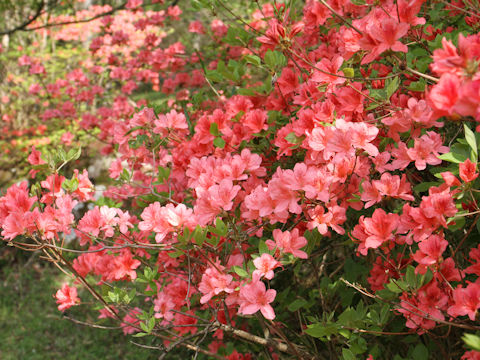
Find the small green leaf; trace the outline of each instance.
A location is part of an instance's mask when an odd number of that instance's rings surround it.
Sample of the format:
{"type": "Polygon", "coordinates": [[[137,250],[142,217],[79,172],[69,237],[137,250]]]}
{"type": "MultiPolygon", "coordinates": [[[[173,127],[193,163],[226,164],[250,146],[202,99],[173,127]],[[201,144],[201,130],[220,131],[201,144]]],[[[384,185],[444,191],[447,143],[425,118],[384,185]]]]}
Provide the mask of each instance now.
{"type": "Polygon", "coordinates": [[[210,124],[210,128],[209,130],[210,134],[216,137],[218,137],[220,134],[218,126],[218,124],[214,122],[210,124]]]}
{"type": "Polygon", "coordinates": [[[424,92],[425,90],[426,83],[422,78],[421,80],[414,82],[410,83],[410,84],[408,87],[409,90],[417,92],[424,92]]]}
{"type": "Polygon", "coordinates": [[[285,140],[292,144],[300,144],[303,142],[304,138],[302,135],[302,137],[298,137],[294,132],[292,132],[285,136],[285,140]]]}
{"type": "Polygon", "coordinates": [[[390,283],[386,284],[387,289],[395,293],[401,293],[404,291],[405,287],[403,282],[398,280],[394,282],[392,280],[390,283]]]}
{"type": "Polygon", "coordinates": [[[418,287],[420,287],[426,284],[430,283],[430,282],[433,278],[433,272],[429,269],[427,269],[426,273],[420,276],[420,279],[418,287]]]}
{"type": "Polygon", "coordinates": [[[265,253],[269,253],[269,249],[265,242],[266,241],[261,240],[259,243],[259,251],[260,255],[265,253]]]}
{"type": "Polygon", "coordinates": [[[62,188],[66,190],[68,192],[73,192],[77,190],[78,188],[79,183],[78,179],[74,177],[75,178],[69,179],[65,179],[63,183],[62,184],[62,188]]]}
{"type": "Polygon", "coordinates": [[[213,142],[214,146],[218,148],[222,149],[224,148],[226,144],[224,140],[220,137],[216,137],[213,142]]]}
{"type": "Polygon", "coordinates": [[[228,228],[227,227],[221,218],[217,218],[216,221],[216,229],[215,233],[221,236],[226,236],[228,232],[228,228]]]}
{"type": "Polygon", "coordinates": [[[286,60],[285,56],[281,53],[277,51],[273,51],[269,50],[265,53],[264,59],[265,63],[271,70],[275,70],[277,66],[278,67],[282,67],[286,65],[286,60]]]}
{"type": "Polygon", "coordinates": [[[140,328],[146,333],[150,333],[150,332],[146,323],[142,322],[140,322],[140,328]]]}
{"type": "Polygon", "coordinates": [[[149,334],[144,332],[141,332],[137,333],[131,336],[136,337],[143,337],[149,335],[149,334]]]}
{"type": "Polygon", "coordinates": [[[208,80],[212,82],[221,82],[225,79],[223,77],[218,71],[214,70],[206,70],[205,75],[208,80]]]}
{"type": "Polygon", "coordinates": [[[429,358],[428,354],[429,356],[428,350],[425,345],[421,344],[417,344],[415,348],[412,353],[412,359],[415,360],[424,360],[429,358]]]}
{"type": "Polygon", "coordinates": [[[391,99],[390,98],[395,92],[398,89],[399,85],[399,78],[398,76],[391,79],[387,79],[385,89],[386,89],[387,99],[391,99]]]}
{"type": "Polygon", "coordinates": [[[68,151],[67,157],[67,161],[70,161],[79,159],[81,154],[81,148],[76,148],[78,149],[72,149],[68,151]]]}
{"type": "Polygon", "coordinates": [[[458,163],[463,163],[468,157],[469,159],[469,152],[468,147],[464,146],[460,144],[455,144],[455,145],[451,147],[451,152],[444,154],[439,155],[438,158],[442,160],[450,162],[460,164],[458,163]]]}
{"type": "Polygon", "coordinates": [[[173,252],[168,252],[168,256],[171,258],[177,258],[185,254],[184,253],[184,252],[180,250],[177,250],[173,252]]]}
{"type": "Polygon", "coordinates": [[[414,186],[413,190],[418,193],[425,192],[429,190],[432,186],[436,186],[440,184],[437,182],[423,182],[419,184],[415,186],[414,186]]]}
{"type": "Polygon", "coordinates": [[[150,333],[154,328],[155,324],[155,318],[153,317],[149,319],[147,325],[150,333]]]}
{"type": "Polygon", "coordinates": [[[406,272],[406,277],[405,275],[407,285],[412,288],[415,289],[417,286],[415,270],[416,269],[412,266],[408,266],[406,272]]]}
{"type": "Polygon", "coordinates": [[[197,245],[202,246],[204,242],[206,239],[206,229],[203,228],[199,225],[197,225],[192,234],[192,236],[194,240],[197,245]]]}
{"type": "Polygon", "coordinates": [[[206,239],[207,243],[208,243],[214,247],[215,247],[219,244],[220,240],[220,237],[218,236],[214,236],[212,235],[211,237],[206,239]]]}
{"type": "Polygon", "coordinates": [[[308,302],[304,299],[297,299],[288,305],[288,310],[292,312],[294,312],[305,306],[308,302]]]}
{"type": "Polygon", "coordinates": [[[464,123],[465,137],[465,138],[472,151],[472,155],[474,158],[470,160],[477,162],[478,154],[478,149],[475,135],[469,127],[465,124],[464,123]]]}
{"type": "Polygon", "coordinates": [[[67,161],[67,155],[64,149],[63,148],[59,148],[57,151],[56,155],[60,160],[64,162],[67,161]]]}
{"type": "Polygon", "coordinates": [[[250,55],[245,55],[244,58],[248,64],[249,63],[259,66],[260,64],[261,66],[261,60],[258,56],[249,54],[250,55]]]}
{"type": "Polygon", "coordinates": [[[480,337],[476,335],[472,334],[465,333],[462,338],[462,339],[468,347],[476,351],[480,351],[480,337]]]}
{"type": "Polygon", "coordinates": [[[329,337],[338,333],[338,328],[336,324],[330,324],[324,325],[320,323],[314,323],[316,324],[307,325],[307,330],[306,328],[305,333],[313,337],[320,338],[329,337]]]}
{"type": "Polygon", "coordinates": [[[166,167],[159,166],[158,169],[158,180],[160,184],[163,183],[169,178],[171,170],[170,168],[166,167]]]}
{"type": "Polygon", "coordinates": [[[466,222],[465,217],[466,216],[458,216],[456,217],[455,217],[448,219],[447,223],[448,225],[448,229],[451,231],[455,231],[462,230],[464,227],[466,222]]]}
{"type": "Polygon", "coordinates": [[[237,266],[233,266],[232,269],[235,273],[241,277],[248,277],[249,275],[247,271],[241,267],[237,266]]]}
{"type": "Polygon", "coordinates": [[[342,350],[342,356],[344,360],[355,360],[356,358],[352,351],[348,349],[344,348],[342,350]]]}

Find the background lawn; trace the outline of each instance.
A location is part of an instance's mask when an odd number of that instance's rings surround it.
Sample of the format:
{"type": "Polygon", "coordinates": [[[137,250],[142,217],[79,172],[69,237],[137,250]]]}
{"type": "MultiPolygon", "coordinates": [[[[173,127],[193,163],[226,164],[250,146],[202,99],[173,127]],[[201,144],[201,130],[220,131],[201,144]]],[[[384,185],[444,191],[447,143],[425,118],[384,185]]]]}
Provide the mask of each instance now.
{"type": "MultiPolygon", "coordinates": [[[[87,359],[157,359],[160,353],[154,350],[145,349],[132,344],[129,340],[136,340],[144,344],[145,339],[138,339],[124,336],[121,330],[110,330],[96,329],[76,324],[69,320],[62,317],[62,313],[58,310],[53,296],[66,278],[58,269],[42,260],[38,256],[24,253],[0,244],[0,358],[4,360],[87,359]]],[[[84,321],[93,320],[94,315],[82,313],[82,309],[68,312],[68,316],[84,321]]]]}

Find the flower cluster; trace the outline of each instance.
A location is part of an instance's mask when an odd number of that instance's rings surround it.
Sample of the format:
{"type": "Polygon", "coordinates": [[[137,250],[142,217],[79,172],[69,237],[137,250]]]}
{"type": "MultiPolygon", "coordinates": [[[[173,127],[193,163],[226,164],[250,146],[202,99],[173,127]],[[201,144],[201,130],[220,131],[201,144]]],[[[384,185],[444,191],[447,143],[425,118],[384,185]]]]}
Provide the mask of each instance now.
{"type": "MultiPolygon", "coordinates": [[[[203,18],[178,26],[191,11],[152,0],[152,10],[141,0],[129,0],[124,8],[90,22],[38,31],[47,37],[68,42],[90,41],[87,60],[57,79],[39,56],[24,54],[16,60],[24,76],[34,80],[27,92],[42,104],[40,117],[49,132],[59,123],[68,124],[70,130],[59,135],[60,150],[28,142],[29,180],[11,186],[0,199],[0,236],[11,244],[39,250],[66,267],[102,306],[100,317],[120,321],[125,334],[150,335],[210,355],[220,352],[233,359],[250,357],[228,348],[229,335],[258,344],[274,355],[285,353],[301,358],[317,356],[326,341],[345,358],[383,356],[379,345],[368,344],[362,336],[398,334],[403,325],[410,334],[423,334],[430,349],[444,336],[442,325],[474,330],[480,303],[480,248],[475,240],[479,233],[478,156],[480,136],[470,128],[479,121],[479,61],[478,9],[461,10],[470,3],[459,1],[457,6],[429,1],[348,1],[308,0],[302,9],[293,2],[244,5],[245,16],[221,19],[203,18]],[[97,154],[107,159],[102,175],[77,170],[79,160],[92,161],[97,154]],[[78,146],[87,142],[82,136],[96,136],[98,143],[81,156],[78,146]],[[208,350],[188,341],[197,338],[208,342],[208,350]],[[64,244],[67,238],[75,238],[75,250],[64,244]],[[437,28],[431,27],[446,14],[451,15],[437,28]],[[140,96],[145,88],[152,94],[147,101],[140,96]],[[100,195],[92,184],[105,185],[100,195]],[[73,250],[73,261],[61,254],[73,250]],[[461,26],[467,36],[451,31],[461,26]],[[312,337],[298,344],[297,336],[312,337]],[[261,325],[266,338],[257,336],[261,325]]],[[[76,289],[65,285],[55,295],[61,311],[79,303],[76,289]]],[[[110,11],[109,7],[94,6],[78,15],[79,20],[110,11]]],[[[398,351],[396,341],[384,341],[384,352],[398,351]]],[[[210,8],[206,1],[192,1],[196,10],[210,8]]],[[[480,356],[474,349],[464,354],[465,359],[480,356]]],[[[219,0],[230,16],[236,12],[219,0]]],[[[72,20],[60,15],[55,22],[72,20]]]]}

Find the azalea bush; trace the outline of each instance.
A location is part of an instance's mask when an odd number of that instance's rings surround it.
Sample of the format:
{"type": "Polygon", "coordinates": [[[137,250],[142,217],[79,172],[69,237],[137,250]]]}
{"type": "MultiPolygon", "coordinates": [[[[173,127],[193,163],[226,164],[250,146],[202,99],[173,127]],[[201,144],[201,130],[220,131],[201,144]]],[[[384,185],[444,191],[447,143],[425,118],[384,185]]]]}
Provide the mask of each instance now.
{"type": "Polygon", "coordinates": [[[5,244],[39,252],[72,278],[54,295],[60,311],[80,306],[97,312],[98,324],[117,324],[139,344],[173,357],[178,346],[200,358],[244,359],[263,358],[419,359],[434,358],[480,359],[480,327],[476,319],[480,303],[480,247],[478,163],[480,107],[480,5],[472,1],[337,1],[233,2],[198,0],[173,5],[162,1],[129,0],[123,3],[37,17],[22,30],[44,39],[48,46],[33,42],[28,47],[3,49],[4,61],[17,64],[0,91],[6,138],[18,130],[23,140],[1,145],[23,154],[22,176],[0,198],[0,232],[5,244]],[[15,100],[6,92],[14,85],[18,87],[15,100]],[[32,121],[19,121],[26,112],[32,121]]]}

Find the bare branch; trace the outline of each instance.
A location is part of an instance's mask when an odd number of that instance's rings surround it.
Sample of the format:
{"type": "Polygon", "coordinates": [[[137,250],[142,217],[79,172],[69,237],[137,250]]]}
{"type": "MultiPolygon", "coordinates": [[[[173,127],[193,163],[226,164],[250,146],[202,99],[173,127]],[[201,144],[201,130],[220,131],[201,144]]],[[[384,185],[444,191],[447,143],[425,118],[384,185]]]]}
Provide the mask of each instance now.
{"type": "Polygon", "coordinates": [[[34,22],[38,17],[42,15],[42,11],[44,10],[45,4],[44,0],[41,0],[34,15],[27,20],[21,24],[11,29],[7,30],[0,31],[0,36],[3,35],[9,35],[17,31],[26,31],[27,26],[34,22]]]}
{"type": "MultiPolygon", "coordinates": [[[[26,27],[17,30],[26,31],[33,31],[41,29],[46,28],[57,26],[68,25],[80,23],[87,23],[106,16],[111,15],[117,11],[124,9],[127,2],[123,2],[122,4],[116,7],[115,7],[110,10],[105,12],[86,19],[67,21],[55,23],[49,23],[42,25],[39,26],[26,28],[26,27]]],[[[33,22],[31,21],[30,20],[29,24],[33,22]]]]}

